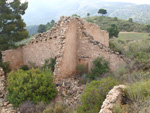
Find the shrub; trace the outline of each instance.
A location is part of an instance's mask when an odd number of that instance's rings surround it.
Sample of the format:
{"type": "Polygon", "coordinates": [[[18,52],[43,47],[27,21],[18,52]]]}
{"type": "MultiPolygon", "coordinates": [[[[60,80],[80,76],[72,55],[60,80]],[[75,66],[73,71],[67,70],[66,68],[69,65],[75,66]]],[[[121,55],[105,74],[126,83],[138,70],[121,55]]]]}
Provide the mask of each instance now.
{"type": "Polygon", "coordinates": [[[81,75],[88,73],[88,67],[84,65],[80,64],[77,66],[77,72],[80,76],[81,75]]]}
{"type": "Polygon", "coordinates": [[[118,27],[116,26],[118,25],[112,24],[110,28],[107,29],[108,33],[109,31],[109,36],[110,38],[114,37],[118,37],[119,31],[118,27]]]}
{"type": "Polygon", "coordinates": [[[116,104],[113,109],[113,113],[124,113],[125,110],[124,110],[120,104],[116,104]]]}
{"type": "Polygon", "coordinates": [[[66,105],[66,104],[59,103],[55,103],[54,105],[54,103],[50,105],[42,112],[45,113],[73,113],[74,110],[66,105]]]}
{"type": "Polygon", "coordinates": [[[99,57],[97,58],[93,61],[94,66],[91,70],[91,74],[89,74],[89,78],[91,79],[95,79],[96,77],[100,77],[98,76],[104,73],[109,71],[109,69],[108,62],[102,59],[104,58],[100,57],[99,57]]]}
{"type": "Polygon", "coordinates": [[[3,62],[5,63],[0,62],[0,67],[2,67],[4,72],[5,72],[5,74],[10,72],[11,70],[9,64],[9,62],[3,62]]]}
{"type": "Polygon", "coordinates": [[[24,71],[20,69],[21,70],[15,71],[17,72],[12,72],[8,74],[7,83],[7,98],[9,101],[11,103],[16,107],[20,104],[27,100],[29,100],[35,103],[42,101],[43,102],[48,102],[54,98],[56,96],[57,92],[56,87],[55,89],[55,84],[53,82],[52,72],[48,71],[50,70],[41,71],[38,69],[31,69],[27,71],[24,71]]]}
{"type": "Polygon", "coordinates": [[[54,72],[56,61],[56,59],[52,58],[48,59],[46,59],[44,65],[42,66],[42,70],[49,69],[53,72],[54,72]]]}
{"type": "Polygon", "coordinates": [[[127,90],[129,98],[134,102],[134,101],[140,103],[144,102],[145,101],[150,100],[150,89],[149,91],[150,87],[150,79],[144,81],[140,81],[135,83],[130,86],[128,86],[127,90]]]}
{"type": "Polygon", "coordinates": [[[120,53],[121,54],[125,54],[125,51],[123,47],[124,46],[124,42],[123,41],[119,41],[117,42],[113,40],[110,40],[109,44],[111,49],[115,51],[120,53]]]}
{"type": "Polygon", "coordinates": [[[46,107],[46,105],[45,104],[41,102],[37,104],[32,103],[34,102],[28,101],[23,102],[20,106],[19,104],[19,109],[21,113],[42,113],[46,107]]]}
{"type": "Polygon", "coordinates": [[[102,103],[104,100],[109,91],[116,85],[118,84],[117,81],[110,77],[96,81],[92,81],[91,83],[87,84],[83,93],[81,96],[81,105],[78,107],[77,112],[78,113],[98,113],[101,107],[102,103]]]}
{"type": "Polygon", "coordinates": [[[29,70],[28,66],[26,65],[23,66],[19,69],[25,70],[23,71],[28,70],[29,70]]]}

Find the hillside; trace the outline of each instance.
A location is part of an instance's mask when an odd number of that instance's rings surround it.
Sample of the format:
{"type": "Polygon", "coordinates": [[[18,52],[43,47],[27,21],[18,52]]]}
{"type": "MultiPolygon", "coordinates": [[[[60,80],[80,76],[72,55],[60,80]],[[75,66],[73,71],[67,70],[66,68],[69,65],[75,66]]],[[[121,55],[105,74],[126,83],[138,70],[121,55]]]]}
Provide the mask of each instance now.
{"type": "Polygon", "coordinates": [[[53,3],[49,3],[52,1],[45,0],[45,2],[38,2],[35,0],[33,0],[29,2],[29,6],[27,10],[25,15],[23,17],[25,21],[28,26],[31,25],[45,24],[49,21],[53,19],[58,20],[60,16],[64,15],[66,16],[70,16],[73,14],[77,14],[81,16],[82,17],[86,17],[87,13],[89,12],[91,16],[99,15],[97,13],[98,9],[103,8],[105,8],[106,9],[108,13],[107,16],[112,17],[117,17],[122,19],[126,19],[133,18],[134,21],[140,23],[149,24],[150,22],[150,5],[137,5],[132,3],[114,2],[108,2],[99,0],[99,1],[94,0],[94,1],[81,0],[83,1],[75,0],[62,0],[58,3],[54,1],[53,3]]]}
{"type": "Polygon", "coordinates": [[[116,18],[109,17],[95,16],[91,16],[93,17],[89,17],[83,18],[89,22],[94,23],[100,26],[102,28],[100,29],[106,30],[112,25],[110,24],[115,24],[119,27],[120,31],[124,31],[131,32],[131,31],[136,32],[147,32],[147,28],[146,25],[141,24],[133,22],[129,22],[128,20],[124,20],[116,18]]]}

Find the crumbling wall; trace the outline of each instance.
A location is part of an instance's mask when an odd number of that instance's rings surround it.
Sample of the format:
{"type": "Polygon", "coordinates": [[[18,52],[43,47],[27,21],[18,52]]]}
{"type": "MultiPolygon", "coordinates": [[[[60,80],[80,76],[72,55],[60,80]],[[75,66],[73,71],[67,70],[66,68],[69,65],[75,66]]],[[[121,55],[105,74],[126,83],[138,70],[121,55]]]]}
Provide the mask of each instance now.
{"type": "Polygon", "coordinates": [[[107,31],[103,30],[101,30],[99,26],[95,24],[91,23],[86,22],[88,21],[83,21],[84,25],[85,29],[86,27],[85,32],[86,32],[90,35],[88,36],[92,36],[94,40],[99,42],[104,45],[104,46],[109,47],[109,33],[107,31]]]}
{"type": "Polygon", "coordinates": [[[114,86],[114,88],[110,90],[107,96],[106,97],[106,98],[101,107],[101,109],[99,113],[113,113],[113,109],[115,105],[120,104],[122,103],[123,93],[125,92],[123,92],[126,87],[125,85],[120,85],[118,86],[114,86]]]}
{"type": "Polygon", "coordinates": [[[93,65],[92,61],[96,58],[99,57],[104,57],[104,59],[109,61],[111,70],[113,71],[119,68],[123,65],[125,64],[125,63],[120,54],[114,52],[108,48],[109,44],[109,39],[108,32],[100,30],[100,27],[94,24],[86,22],[85,20],[75,17],[76,18],[64,17],[65,16],[61,17],[57,24],[50,30],[44,33],[36,35],[29,43],[21,48],[19,48],[15,50],[8,50],[3,52],[3,61],[9,61],[12,69],[18,68],[23,65],[30,65],[30,63],[34,63],[37,66],[41,66],[43,65],[45,60],[49,58],[56,58],[56,63],[54,73],[55,76],[62,77],[67,77],[76,73],[76,66],[79,64],[85,64],[89,69],[90,70],[93,65]]]}
{"type": "Polygon", "coordinates": [[[65,76],[74,74],[76,70],[77,62],[78,64],[77,59],[77,26],[78,28],[77,24],[77,20],[76,19],[72,19],[68,26],[69,29],[67,30],[66,35],[66,39],[64,48],[64,52],[62,60],[62,63],[60,67],[62,77],[63,76],[65,76]]]}
{"type": "Polygon", "coordinates": [[[2,52],[2,56],[3,62],[10,62],[10,68],[12,69],[16,69],[24,65],[23,56],[22,48],[20,47],[16,49],[5,50],[7,51],[2,52]]]}
{"type": "MultiPolygon", "coordinates": [[[[92,32],[92,30],[90,27],[91,31],[89,31],[89,26],[93,26],[95,25],[90,25],[92,24],[87,25],[88,23],[86,21],[78,20],[80,21],[79,26],[78,30],[79,29],[80,29],[79,32],[78,49],[78,56],[79,62],[80,60],[88,63],[88,65],[89,71],[93,66],[93,60],[94,60],[99,57],[102,57],[109,62],[109,66],[112,71],[114,71],[118,69],[122,66],[126,64],[124,60],[121,55],[117,52],[117,53],[108,48],[108,45],[103,43],[102,45],[101,41],[98,41],[95,39],[96,35],[95,37],[91,36],[91,34],[88,34],[92,32]]],[[[98,37],[102,36],[102,34],[98,35],[98,33],[97,36],[100,36],[98,37]]],[[[109,43],[109,39],[106,38],[108,43],[109,43]]],[[[94,27],[93,28],[93,32],[95,31],[94,27]]],[[[96,31],[97,30],[97,26],[94,26],[96,27],[96,31]]],[[[104,39],[102,42],[103,42],[106,40],[104,39]]],[[[106,34],[104,33],[106,36],[107,34],[106,32],[106,34]]],[[[99,31],[101,32],[100,29],[99,31]]],[[[101,40],[101,38],[99,39],[101,40]]]]}
{"type": "Polygon", "coordinates": [[[59,50],[58,44],[58,40],[57,38],[53,39],[50,39],[50,37],[48,37],[44,39],[43,40],[43,36],[41,40],[39,37],[39,39],[32,41],[26,46],[23,47],[23,55],[24,65],[30,65],[30,63],[35,63],[36,66],[41,66],[43,65],[45,60],[51,58],[55,58],[57,56],[58,48],[59,50]]]}

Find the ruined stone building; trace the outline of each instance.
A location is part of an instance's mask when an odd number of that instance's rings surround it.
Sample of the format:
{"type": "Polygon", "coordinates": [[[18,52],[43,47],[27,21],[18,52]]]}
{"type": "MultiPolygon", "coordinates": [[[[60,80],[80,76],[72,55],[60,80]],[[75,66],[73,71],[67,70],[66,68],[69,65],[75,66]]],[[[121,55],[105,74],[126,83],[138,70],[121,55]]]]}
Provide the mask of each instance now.
{"type": "Polygon", "coordinates": [[[125,64],[124,59],[123,61],[122,56],[115,52],[109,49],[109,33],[103,30],[100,30],[100,27],[94,24],[88,22],[82,19],[75,17],[76,18],[65,17],[61,17],[57,24],[50,30],[46,32],[41,34],[35,35],[33,39],[26,45],[13,50],[7,50],[2,53],[3,57],[2,55],[3,62],[9,61],[10,62],[10,66],[13,70],[14,69],[18,68],[24,65],[29,65],[30,63],[34,63],[38,66],[42,66],[43,65],[45,60],[51,58],[56,58],[56,63],[55,68],[54,75],[57,75],[57,77],[66,77],[72,75],[76,72],[76,68],[78,64],[83,64],[88,67],[89,71],[93,65],[92,62],[95,58],[100,57],[104,57],[105,60],[109,61],[110,69],[113,71],[117,69],[121,66],[125,64]]]}

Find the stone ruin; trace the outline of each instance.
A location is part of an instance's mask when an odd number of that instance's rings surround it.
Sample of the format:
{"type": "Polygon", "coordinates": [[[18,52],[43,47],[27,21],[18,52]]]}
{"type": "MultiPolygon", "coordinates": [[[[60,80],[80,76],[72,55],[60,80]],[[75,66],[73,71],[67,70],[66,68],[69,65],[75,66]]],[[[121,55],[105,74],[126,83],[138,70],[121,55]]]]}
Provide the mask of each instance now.
{"type": "Polygon", "coordinates": [[[124,90],[126,89],[126,86],[124,85],[120,85],[118,86],[114,86],[114,88],[110,90],[107,96],[106,97],[106,98],[103,103],[101,107],[101,109],[99,113],[113,113],[113,107],[114,109],[115,105],[120,104],[122,103],[124,90]]]}
{"type": "Polygon", "coordinates": [[[6,99],[6,81],[3,70],[0,66],[0,113],[19,113],[18,110],[14,109],[12,104],[9,103],[6,99]]]}
{"type": "Polygon", "coordinates": [[[12,49],[8,50],[2,52],[2,56],[3,62],[9,62],[12,69],[20,68],[24,65],[30,65],[30,63],[35,63],[36,66],[41,66],[43,65],[45,60],[50,58],[54,58],[56,59],[56,63],[55,67],[54,74],[58,79],[63,78],[65,78],[76,73],[76,67],[80,64],[82,64],[88,67],[89,72],[93,65],[93,60],[98,57],[102,57],[109,62],[110,69],[113,71],[126,64],[123,55],[121,55],[117,52],[112,51],[109,47],[109,33],[103,30],[100,30],[100,27],[92,23],[88,23],[88,22],[80,18],[74,17],[75,18],[66,17],[62,16],[56,25],[50,30],[44,33],[35,35],[34,37],[28,44],[13,50],[12,49]]]}

